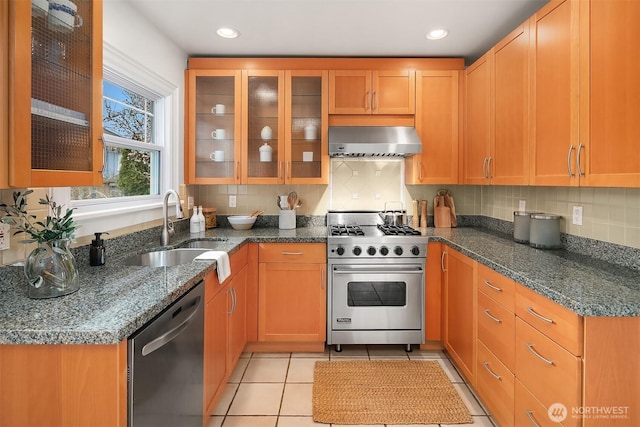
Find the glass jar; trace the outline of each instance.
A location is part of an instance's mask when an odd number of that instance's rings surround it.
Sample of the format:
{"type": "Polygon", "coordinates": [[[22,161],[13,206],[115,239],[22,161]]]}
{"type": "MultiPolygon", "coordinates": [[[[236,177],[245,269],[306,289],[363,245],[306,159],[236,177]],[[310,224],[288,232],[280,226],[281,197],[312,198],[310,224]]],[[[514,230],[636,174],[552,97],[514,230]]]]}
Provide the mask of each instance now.
{"type": "Polygon", "coordinates": [[[216,228],[217,224],[217,209],[215,208],[203,208],[202,211],[205,218],[205,228],[207,229],[216,228]]]}
{"type": "Polygon", "coordinates": [[[35,299],[55,297],[70,294],[78,290],[80,285],[78,271],[74,256],[69,250],[69,239],[62,239],[42,243],[30,253],[25,262],[24,271],[29,282],[28,287],[28,296],[35,299]]]}

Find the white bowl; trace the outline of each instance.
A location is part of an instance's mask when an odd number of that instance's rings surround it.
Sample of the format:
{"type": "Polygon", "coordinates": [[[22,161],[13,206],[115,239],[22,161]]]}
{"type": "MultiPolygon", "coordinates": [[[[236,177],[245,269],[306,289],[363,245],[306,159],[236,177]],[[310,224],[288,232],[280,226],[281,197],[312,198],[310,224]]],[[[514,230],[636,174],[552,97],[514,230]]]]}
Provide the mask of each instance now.
{"type": "Polygon", "coordinates": [[[234,229],[242,230],[251,229],[255,222],[257,217],[252,217],[245,215],[238,215],[236,216],[229,216],[228,219],[229,222],[234,229]]]}

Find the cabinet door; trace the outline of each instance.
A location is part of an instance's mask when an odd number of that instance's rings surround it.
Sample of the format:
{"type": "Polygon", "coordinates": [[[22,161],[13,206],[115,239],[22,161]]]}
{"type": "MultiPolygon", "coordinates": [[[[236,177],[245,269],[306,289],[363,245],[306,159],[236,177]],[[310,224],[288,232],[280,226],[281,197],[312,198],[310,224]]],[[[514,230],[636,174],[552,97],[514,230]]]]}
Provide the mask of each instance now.
{"type": "Polygon", "coordinates": [[[243,350],[247,340],[246,328],[247,300],[247,267],[245,266],[237,273],[228,285],[229,310],[228,329],[228,344],[227,367],[227,373],[230,374],[235,366],[243,350]]]}
{"type": "Polygon", "coordinates": [[[438,242],[428,242],[425,284],[425,341],[441,341],[442,323],[442,277],[443,273],[442,262],[442,244],[438,242]]]}
{"type": "Polygon", "coordinates": [[[250,70],[242,72],[243,78],[242,90],[244,101],[242,108],[243,134],[242,175],[244,183],[251,184],[275,184],[284,183],[285,146],[284,141],[285,134],[284,119],[284,71],[270,71],[250,70]],[[265,150],[271,154],[261,156],[265,150]]]}
{"type": "Polygon", "coordinates": [[[228,302],[227,289],[223,289],[207,302],[205,309],[204,342],[203,377],[204,385],[204,399],[203,406],[206,414],[210,414],[213,409],[213,399],[223,385],[227,370],[227,338],[228,302]]]}
{"type": "Polygon", "coordinates": [[[367,70],[333,70],[329,72],[329,114],[371,114],[370,104],[371,100],[371,71],[367,70]]]}
{"type": "Polygon", "coordinates": [[[9,47],[9,4],[6,0],[0,3],[0,48],[2,53],[0,53],[0,167],[0,188],[7,188],[9,184],[8,162],[9,144],[8,124],[9,116],[8,110],[9,82],[9,59],[8,55],[9,47]]]}
{"type": "Polygon", "coordinates": [[[185,112],[188,137],[185,146],[186,182],[192,184],[204,184],[208,183],[231,184],[240,182],[239,176],[241,151],[241,71],[209,71],[195,70],[187,72],[187,111],[185,112]]]}
{"type": "Polygon", "coordinates": [[[326,338],[326,264],[260,263],[259,268],[259,317],[258,340],[268,342],[324,342],[326,338]]]}
{"type": "Polygon", "coordinates": [[[373,75],[371,101],[371,110],[373,114],[415,114],[415,71],[411,70],[382,70],[380,71],[373,71],[373,75]]]}
{"type": "Polygon", "coordinates": [[[411,184],[458,184],[458,153],[459,71],[416,71],[416,129],[422,141],[422,153],[409,157],[406,161],[406,183],[411,184]]]}
{"type": "Polygon", "coordinates": [[[590,2],[581,2],[580,7],[581,20],[580,25],[581,36],[580,45],[581,68],[580,75],[581,82],[580,95],[580,144],[578,148],[581,171],[586,175],[580,177],[580,185],[616,187],[640,187],[640,150],[638,146],[640,131],[640,59],[637,53],[640,37],[633,23],[640,19],[640,3],[636,1],[614,1],[594,0],[590,2]]]}
{"type": "Polygon", "coordinates": [[[327,184],[329,164],[327,135],[328,123],[328,71],[286,71],[285,76],[286,115],[285,128],[286,153],[285,176],[285,183],[308,184],[327,184]]]}
{"type": "Polygon", "coordinates": [[[566,186],[579,184],[575,162],[578,145],[578,89],[579,83],[578,50],[578,6],[583,2],[567,0],[552,0],[531,18],[531,111],[531,139],[530,184],[566,186]]]}
{"type": "Polygon", "coordinates": [[[465,115],[464,148],[464,183],[469,184],[488,184],[490,177],[489,170],[490,166],[491,118],[491,73],[490,54],[485,54],[466,70],[465,115]]]}
{"type": "Polygon", "coordinates": [[[445,347],[449,352],[458,367],[469,381],[474,384],[476,334],[475,329],[475,293],[474,289],[476,269],[474,261],[451,248],[445,247],[445,273],[444,298],[445,310],[444,317],[445,321],[444,336],[445,347]]]}
{"type": "Polygon", "coordinates": [[[494,116],[492,122],[494,130],[491,153],[490,172],[493,184],[527,185],[529,181],[529,148],[528,144],[529,136],[528,118],[529,114],[529,24],[525,22],[494,47],[492,51],[493,58],[494,104],[494,116]]]}
{"type": "Polygon", "coordinates": [[[12,91],[9,101],[9,109],[12,113],[9,125],[9,185],[20,187],[36,187],[102,185],[102,145],[99,138],[102,133],[102,1],[76,0],[77,12],[83,23],[71,31],[69,27],[29,1],[12,0],[9,4],[10,17],[9,64],[9,78],[12,91]]]}

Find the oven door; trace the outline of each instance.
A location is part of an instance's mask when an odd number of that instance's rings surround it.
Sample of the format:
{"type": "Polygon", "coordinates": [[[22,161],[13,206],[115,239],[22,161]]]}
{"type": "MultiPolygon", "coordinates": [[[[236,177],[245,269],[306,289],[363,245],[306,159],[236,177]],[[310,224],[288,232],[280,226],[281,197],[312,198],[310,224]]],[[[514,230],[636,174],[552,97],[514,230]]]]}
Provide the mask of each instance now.
{"type": "Polygon", "coordinates": [[[331,329],[336,331],[343,330],[421,330],[423,322],[424,280],[424,265],[419,263],[401,264],[353,264],[349,265],[335,264],[331,266],[331,321],[331,329]]]}

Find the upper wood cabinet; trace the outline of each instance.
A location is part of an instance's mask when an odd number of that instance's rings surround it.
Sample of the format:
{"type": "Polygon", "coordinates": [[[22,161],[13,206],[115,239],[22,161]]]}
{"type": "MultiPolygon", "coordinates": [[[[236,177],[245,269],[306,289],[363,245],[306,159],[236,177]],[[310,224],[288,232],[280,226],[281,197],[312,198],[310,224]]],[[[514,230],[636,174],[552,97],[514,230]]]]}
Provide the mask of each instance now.
{"type": "Polygon", "coordinates": [[[464,184],[488,184],[491,176],[487,170],[490,165],[491,131],[491,56],[488,52],[466,69],[465,74],[465,124],[463,154],[464,152],[464,184]]]}
{"type": "Polygon", "coordinates": [[[422,141],[422,153],[407,158],[405,162],[405,183],[410,184],[458,184],[459,144],[459,70],[450,71],[416,71],[416,108],[415,127],[422,141]]]}
{"type": "Polygon", "coordinates": [[[75,25],[71,26],[29,1],[11,0],[9,4],[9,80],[12,90],[8,101],[9,121],[8,139],[10,148],[7,168],[9,172],[8,182],[10,186],[27,187],[97,185],[102,183],[101,173],[103,157],[102,143],[99,138],[102,133],[102,0],[76,0],[77,14],[75,25]]]}
{"type": "Polygon", "coordinates": [[[329,114],[415,114],[415,70],[380,70],[376,71],[364,70],[331,70],[329,74],[330,87],[329,102],[329,114]]]}
{"type": "Polygon", "coordinates": [[[580,184],[588,186],[640,187],[640,119],[640,58],[638,54],[640,35],[634,26],[640,17],[640,1],[620,1],[592,0],[580,3],[580,140],[577,148],[580,179],[580,184]]]}

